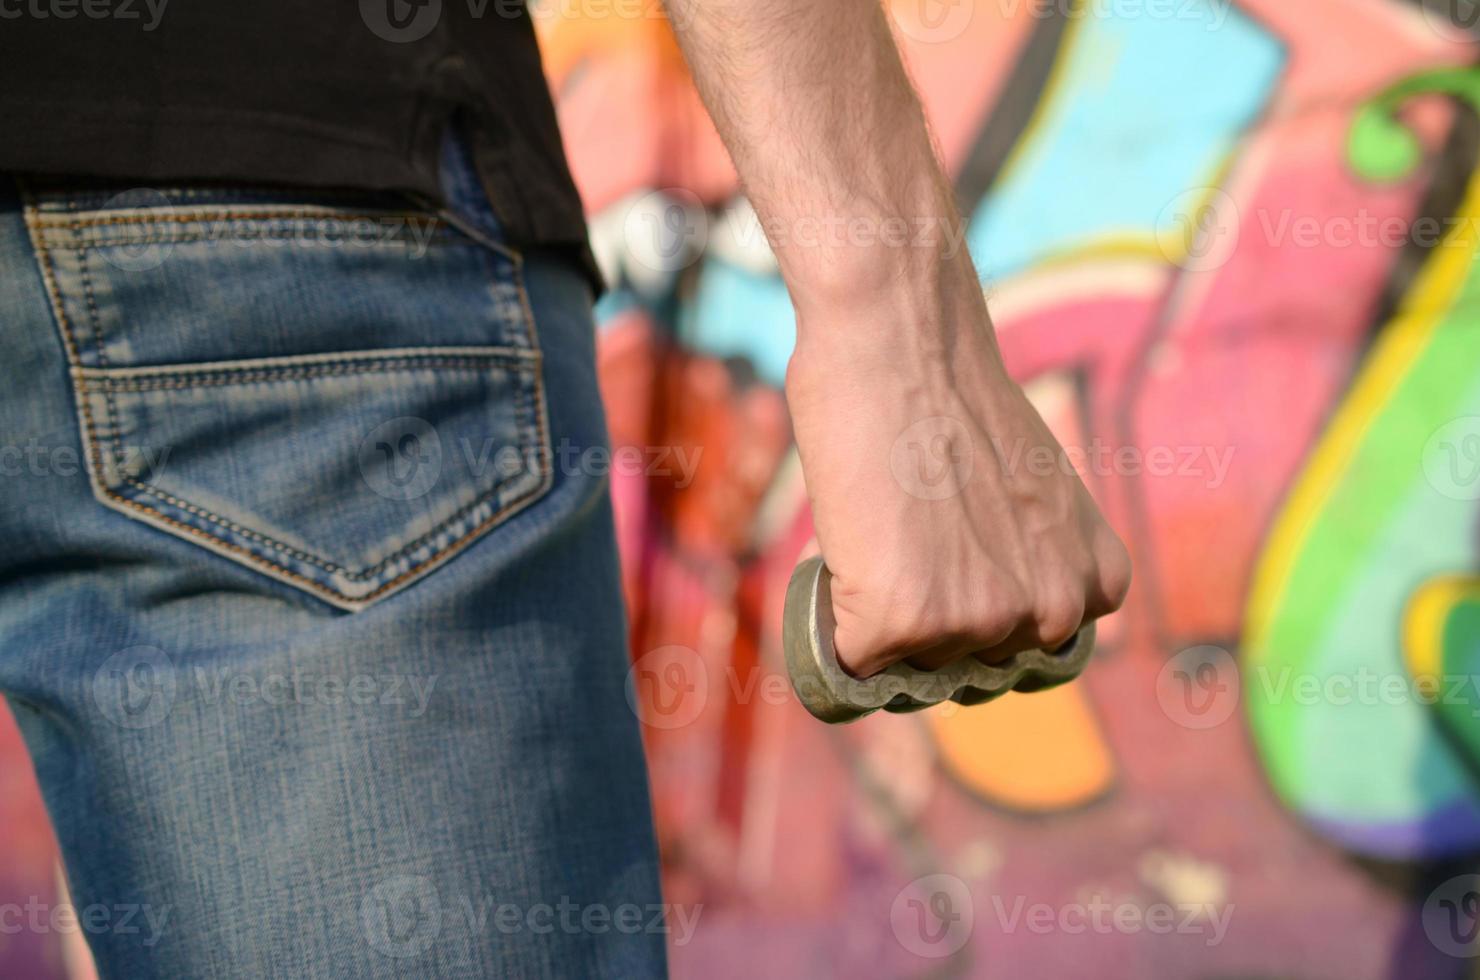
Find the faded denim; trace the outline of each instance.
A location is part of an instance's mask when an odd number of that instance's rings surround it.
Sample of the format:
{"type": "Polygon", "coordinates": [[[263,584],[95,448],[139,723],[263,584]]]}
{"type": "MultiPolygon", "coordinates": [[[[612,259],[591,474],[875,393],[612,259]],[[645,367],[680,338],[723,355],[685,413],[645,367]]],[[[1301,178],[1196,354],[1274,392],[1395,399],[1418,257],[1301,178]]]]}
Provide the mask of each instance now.
{"type": "Polygon", "coordinates": [[[28,744],[60,842],[76,909],[101,909],[84,928],[103,977],[649,977],[665,971],[655,849],[638,726],[624,696],[625,629],[608,493],[603,475],[557,470],[552,445],[603,446],[607,436],[595,378],[590,292],[575,262],[514,251],[454,146],[444,164],[449,210],[399,196],[196,186],[142,190],[4,180],[0,198],[0,680],[28,744]]]}

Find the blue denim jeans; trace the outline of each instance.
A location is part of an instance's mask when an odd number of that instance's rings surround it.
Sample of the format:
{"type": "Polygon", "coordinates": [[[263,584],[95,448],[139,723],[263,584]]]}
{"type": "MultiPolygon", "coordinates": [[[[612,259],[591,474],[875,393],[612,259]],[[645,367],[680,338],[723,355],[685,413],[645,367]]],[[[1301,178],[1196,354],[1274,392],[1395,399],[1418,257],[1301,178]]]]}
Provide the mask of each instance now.
{"type": "Polygon", "coordinates": [[[626,635],[605,476],[556,465],[607,439],[595,376],[590,289],[573,261],[514,251],[454,146],[445,161],[446,210],[396,195],[193,185],[142,190],[0,179],[0,681],[32,754],[80,919],[103,977],[649,977],[663,974],[666,933],[639,731],[624,694],[626,635]]]}

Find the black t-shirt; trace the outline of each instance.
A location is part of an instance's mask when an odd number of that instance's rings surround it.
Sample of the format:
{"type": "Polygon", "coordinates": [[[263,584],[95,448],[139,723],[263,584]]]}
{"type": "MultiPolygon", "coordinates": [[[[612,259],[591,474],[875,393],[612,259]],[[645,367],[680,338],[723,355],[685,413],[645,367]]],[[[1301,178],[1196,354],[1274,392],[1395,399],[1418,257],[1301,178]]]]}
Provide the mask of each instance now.
{"type": "Polygon", "coordinates": [[[0,171],[156,180],[233,179],[302,185],[411,190],[438,200],[438,152],[444,127],[457,115],[486,190],[514,242],[583,246],[586,234],[580,202],[568,171],[525,0],[0,0],[0,171]]]}

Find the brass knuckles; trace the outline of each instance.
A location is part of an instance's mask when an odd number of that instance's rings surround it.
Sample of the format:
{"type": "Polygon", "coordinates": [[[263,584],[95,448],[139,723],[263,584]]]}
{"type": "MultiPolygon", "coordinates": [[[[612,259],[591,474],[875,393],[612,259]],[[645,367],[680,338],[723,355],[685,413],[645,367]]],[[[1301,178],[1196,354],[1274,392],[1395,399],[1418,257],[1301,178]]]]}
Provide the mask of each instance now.
{"type": "Polygon", "coordinates": [[[1078,677],[1094,650],[1095,624],[1085,624],[1070,643],[1050,654],[1039,650],[1021,651],[999,665],[990,665],[968,656],[936,671],[924,671],[900,662],[867,679],[856,679],[841,670],[831,642],[835,625],[830,596],[831,573],[818,555],[797,565],[787,589],[783,618],[783,644],[789,677],[794,691],[810,713],[826,723],[851,722],[881,708],[891,712],[915,711],[948,700],[967,706],[985,703],[1013,690],[1026,693],[1056,686],[1078,677]]]}

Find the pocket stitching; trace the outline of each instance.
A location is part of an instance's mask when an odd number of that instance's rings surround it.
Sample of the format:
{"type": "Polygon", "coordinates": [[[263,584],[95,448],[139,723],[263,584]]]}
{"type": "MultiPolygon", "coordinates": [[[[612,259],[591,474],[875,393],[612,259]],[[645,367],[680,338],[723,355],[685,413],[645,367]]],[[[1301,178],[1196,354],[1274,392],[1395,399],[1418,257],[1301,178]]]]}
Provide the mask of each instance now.
{"type": "Polygon", "coordinates": [[[127,393],[257,384],[270,384],[326,377],[413,371],[419,369],[485,371],[491,365],[499,365],[517,370],[539,368],[539,356],[493,355],[462,355],[442,358],[390,358],[360,357],[323,365],[285,365],[280,368],[245,368],[206,372],[161,372],[132,376],[138,379],[109,377],[83,369],[78,380],[90,391],[127,393]]]}
{"type": "MultiPolygon", "coordinates": [[[[82,384],[78,384],[74,395],[83,423],[90,482],[95,493],[100,493],[124,507],[145,512],[191,536],[200,538],[207,545],[225,548],[257,563],[272,564],[237,544],[214,537],[197,528],[174,519],[142,504],[118,494],[104,484],[99,474],[101,467],[101,446],[94,417],[82,384]]],[[[61,298],[50,248],[43,240],[38,227],[36,203],[28,189],[22,184],[20,189],[27,206],[25,216],[33,246],[39,256],[43,280],[64,345],[73,377],[77,378],[80,371],[80,352],[71,322],[61,298]]],[[[312,591],[322,594],[336,594],[333,590],[291,570],[277,566],[276,571],[312,591]]],[[[373,593],[361,601],[368,601],[375,597],[373,593]]]]}
{"type": "Polygon", "coordinates": [[[65,217],[49,217],[37,209],[32,236],[51,240],[59,233],[71,232],[72,242],[47,242],[51,247],[66,250],[220,241],[220,236],[207,233],[210,226],[264,226],[263,236],[270,236],[275,228],[290,232],[305,220],[322,224],[321,234],[326,242],[356,238],[363,227],[357,223],[375,224],[395,219],[393,233],[368,243],[379,247],[410,244],[449,247],[481,245],[440,213],[411,210],[356,211],[303,205],[257,206],[170,205],[170,213],[124,214],[111,215],[101,212],[64,211],[65,217]],[[107,229],[117,229],[121,235],[132,225],[156,225],[158,230],[144,236],[128,235],[118,241],[106,241],[107,229]],[[423,242],[408,232],[419,225],[431,225],[432,232],[423,242]],[[87,242],[83,239],[85,231],[95,231],[106,240],[87,242]],[[195,225],[207,226],[197,232],[188,229],[195,225]]]}
{"type": "MultiPolygon", "coordinates": [[[[372,578],[386,566],[400,560],[433,538],[466,519],[470,513],[489,503],[507,483],[497,485],[455,512],[436,527],[401,548],[373,566],[357,571],[346,568],[339,564],[302,551],[261,533],[242,526],[232,521],[126,475],[123,481],[140,493],[185,511],[285,555],[313,565],[331,573],[337,573],[352,581],[364,581],[372,578]]],[[[543,485],[545,473],[541,470],[541,483],[513,499],[510,504],[520,502],[543,485]]],[[[124,496],[122,500],[133,502],[164,519],[169,519],[167,514],[124,496]]],[[[256,555],[260,561],[271,561],[256,555]]]]}
{"type": "MultiPolygon", "coordinates": [[[[303,552],[275,539],[230,521],[223,517],[141,482],[130,476],[125,476],[122,482],[133,487],[140,493],[162,501],[237,534],[256,541],[260,544],[285,555],[314,565],[332,573],[347,572],[342,566],[303,552]]],[[[142,503],[136,505],[143,507],[167,520],[167,515],[142,503]]],[[[129,501],[133,498],[119,498],[129,501]]],[[[350,573],[346,577],[355,577],[350,573]]]]}
{"type": "MultiPolygon", "coordinates": [[[[89,267],[86,247],[78,249],[79,268],[84,289],[92,344],[100,365],[104,368],[110,367],[102,334],[101,319],[97,307],[91,272],[89,267]]],[[[120,431],[115,400],[110,392],[104,392],[104,398],[107,411],[107,430],[116,443],[120,431]]],[[[110,447],[115,466],[122,466],[122,458],[115,447],[110,447]]],[[[74,236],[80,240],[80,231],[74,230],[74,236]]]]}
{"type": "MultiPolygon", "coordinates": [[[[125,474],[121,481],[139,493],[183,510],[220,527],[254,541],[263,547],[357,582],[371,579],[387,566],[403,559],[430,540],[467,520],[469,514],[493,501],[512,481],[496,483],[422,535],[398,549],[374,565],[357,571],[301,550],[270,536],[243,526],[228,518],[125,474]]],[[[533,448],[540,482],[509,501],[506,507],[520,503],[547,487],[550,475],[546,465],[544,428],[538,412],[534,412],[537,431],[532,447],[527,441],[520,447],[526,452],[533,448]]],[[[118,500],[184,527],[190,527],[142,501],[120,494],[99,475],[94,482],[96,487],[118,500]]],[[[542,388],[538,361],[526,360],[520,367],[531,372],[535,388],[542,388]]],[[[116,429],[112,437],[98,435],[94,429],[92,438],[99,443],[116,442],[116,429]]],[[[408,572],[413,572],[439,556],[433,555],[408,567],[408,572]]],[[[97,389],[88,386],[86,377],[77,377],[79,390],[86,393],[97,389]]],[[[272,564],[272,559],[244,551],[258,561],[272,564]]],[[[447,549],[459,548],[465,538],[460,535],[447,549]]],[[[214,541],[220,540],[199,528],[192,530],[214,541]]],[[[111,444],[108,449],[116,461],[120,456],[111,444]]],[[[521,405],[519,409],[521,416],[534,407],[521,405]]]]}
{"type": "MultiPolygon", "coordinates": [[[[136,499],[121,495],[103,481],[101,460],[102,440],[87,396],[89,389],[73,326],[60,293],[50,244],[42,232],[45,227],[61,227],[61,223],[42,222],[35,197],[23,181],[16,181],[25,206],[24,217],[33,246],[39,258],[44,285],[63,341],[74,385],[74,400],[82,418],[90,482],[95,493],[126,509],[138,511],[200,540],[207,549],[223,549],[241,556],[248,566],[291,581],[310,593],[340,605],[359,609],[410,580],[450,560],[504,517],[541,498],[553,486],[553,472],[548,464],[549,438],[544,383],[531,309],[517,256],[510,262],[513,280],[524,314],[524,336],[535,355],[532,372],[532,408],[537,430],[535,445],[539,483],[492,512],[489,516],[445,546],[363,596],[355,597],[305,576],[251,550],[176,519],[136,499]]],[[[403,556],[498,494],[497,486],[427,534],[399,550],[396,555],[403,556]]],[[[296,550],[274,543],[276,549],[292,558],[296,550]]],[[[70,222],[74,234],[84,222],[70,222]]],[[[116,420],[111,421],[114,438],[117,433],[116,420]]],[[[85,254],[86,244],[77,246],[85,254]]]]}
{"type": "MultiPolygon", "coordinates": [[[[185,511],[287,556],[306,562],[331,573],[339,573],[353,581],[364,581],[372,578],[386,566],[400,560],[432,539],[467,518],[470,513],[485,505],[514,481],[508,480],[497,483],[454,512],[433,528],[395,551],[374,565],[358,570],[349,569],[339,564],[305,552],[277,539],[246,527],[221,515],[125,474],[121,481],[140,493],[185,511]]],[[[541,479],[538,484],[511,500],[511,504],[540,489],[548,475],[545,463],[543,426],[535,418],[539,430],[531,446],[527,442],[520,448],[527,452],[533,447],[537,459],[536,470],[541,479]]],[[[538,384],[539,358],[523,358],[520,369],[531,370],[538,384]]],[[[87,385],[87,378],[78,377],[79,386],[89,392],[97,389],[87,385]]],[[[112,436],[99,436],[99,442],[115,442],[117,434],[116,427],[112,436]]],[[[140,502],[132,501],[138,506],[146,508],[162,517],[168,516],[140,502]]],[[[373,368],[356,372],[340,371],[339,374],[374,373],[373,368]]],[[[110,445],[114,459],[121,463],[121,455],[110,445]]],[[[525,410],[534,406],[520,406],[520,414],[527,414],[525,410]]],[[[109,489],[100,477],[97,483],[109,489]]],[[[172,388],[191,388],[187,385],[172,388]]]]}

